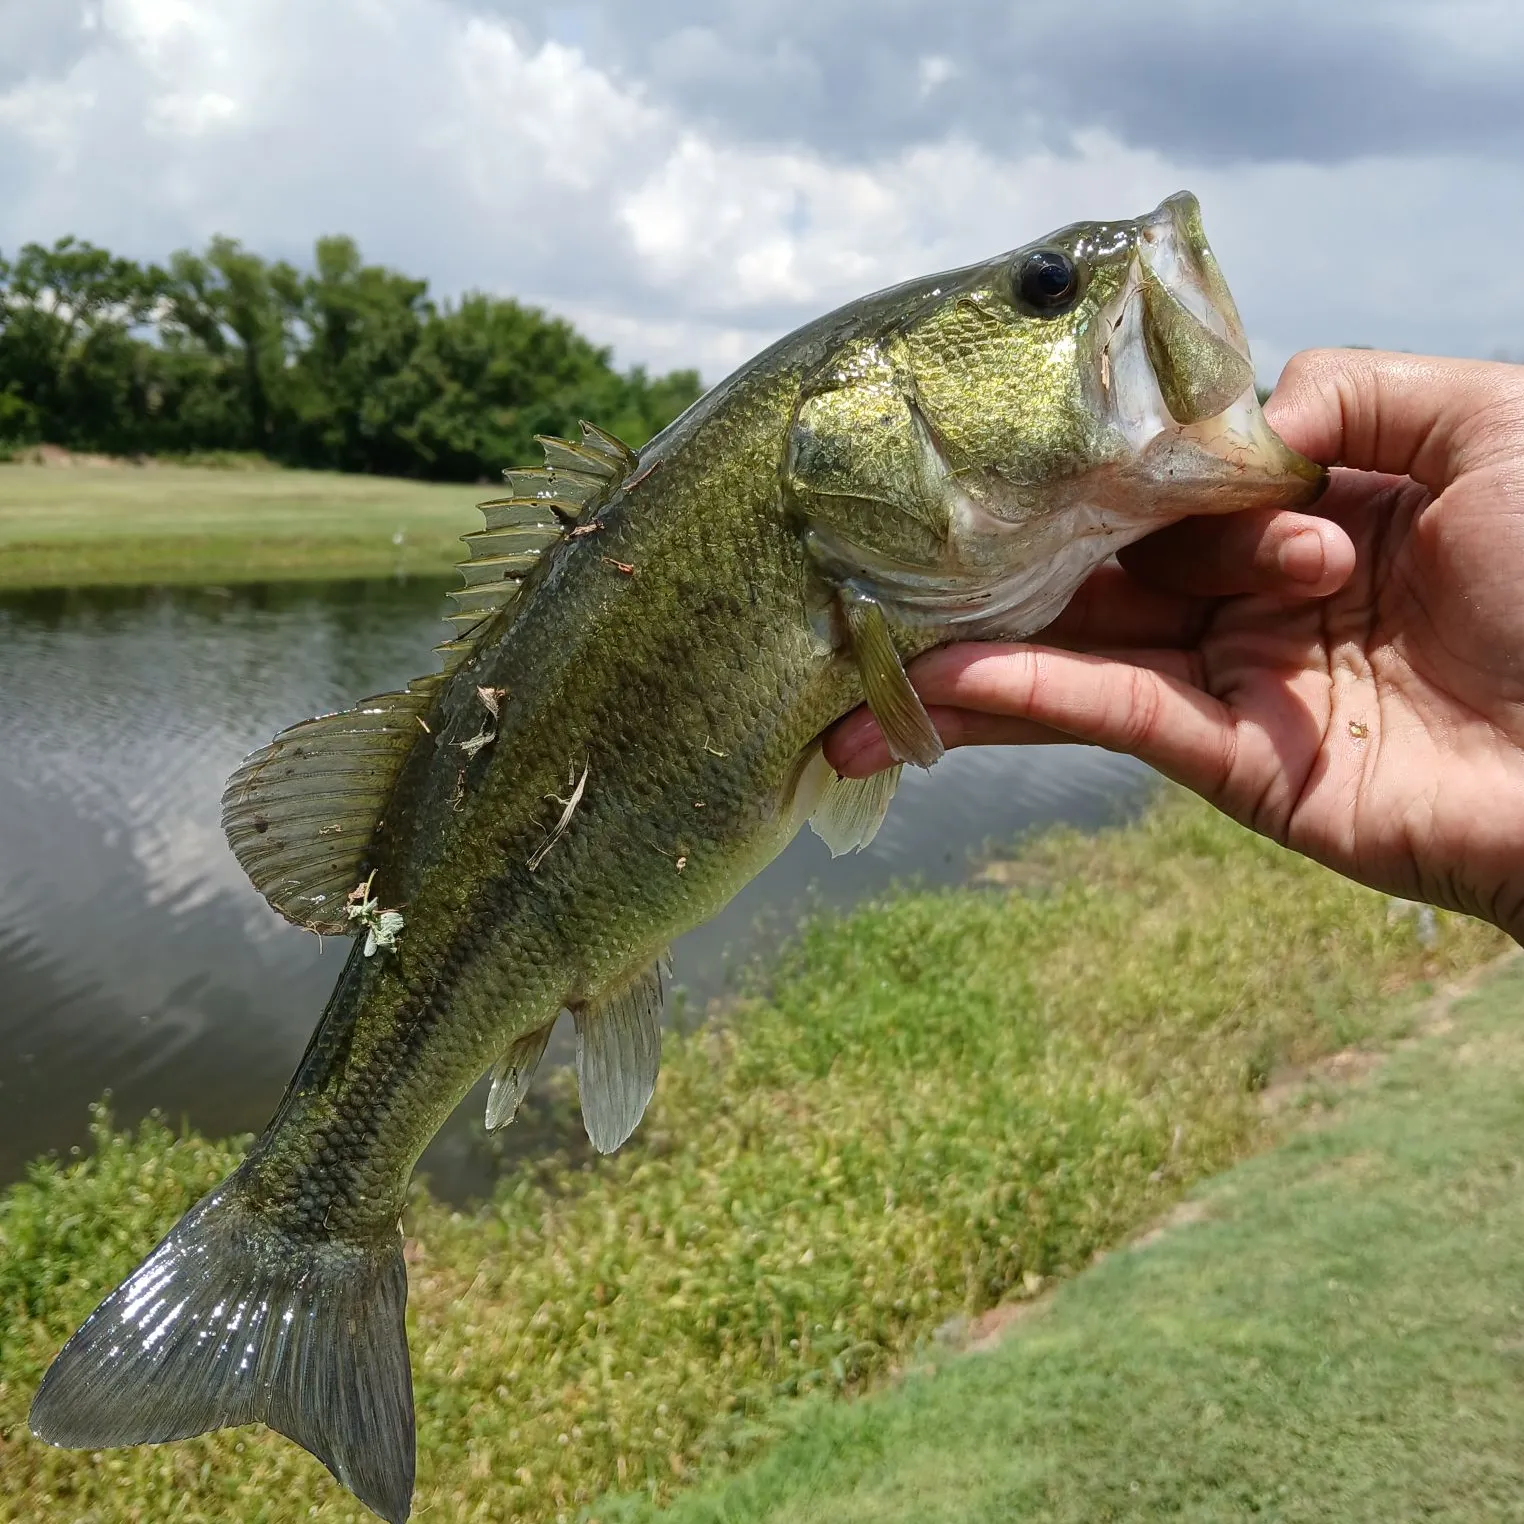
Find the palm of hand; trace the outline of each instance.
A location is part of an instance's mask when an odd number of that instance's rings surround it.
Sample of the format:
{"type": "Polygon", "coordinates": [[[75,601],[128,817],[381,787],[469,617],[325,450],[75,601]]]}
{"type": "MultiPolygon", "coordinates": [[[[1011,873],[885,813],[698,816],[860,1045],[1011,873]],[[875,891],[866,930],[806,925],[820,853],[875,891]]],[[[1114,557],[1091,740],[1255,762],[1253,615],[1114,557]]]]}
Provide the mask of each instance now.
{"type": "Polygon", "coordinates": [[[1339,472],[1321,510],[1344,528],[1357,550],[1354,575],[1326,599],[1291,607],[1282,599],[1253,595],[1227,600],[1210,615],[1188,663],[1189,679],[1226,708],[1218,746],[1183,778],[1245,824],[1379,888],[1483,915],[1505,926],[1519,920],[1524,889],[1509,895],[1510,873],[1502,843],[1524,841],[1524,613],[1510,569],[1524,563],[1524,519],[1502,508],[1524,483],[1507,483],[1505,462],[1457,480],[1437,498],[1413,481],[1339,472]]]}

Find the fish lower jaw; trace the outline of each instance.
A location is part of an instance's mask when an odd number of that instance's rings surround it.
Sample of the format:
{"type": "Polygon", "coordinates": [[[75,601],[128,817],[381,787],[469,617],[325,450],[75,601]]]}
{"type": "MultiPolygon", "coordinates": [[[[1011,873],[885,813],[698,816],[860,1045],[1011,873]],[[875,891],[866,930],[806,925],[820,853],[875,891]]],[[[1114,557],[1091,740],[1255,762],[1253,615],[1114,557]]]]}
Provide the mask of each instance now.
{"type": "MultiPolygon", "coordinates": [[[[1133,463],[1120,472],[1143,508],[1151,503],[1158,525],[1191,514],[1237,511],[1246,506],[1301,506],[1314,500],[1322,490],[1327,473],[1288,447],[1268,426],[1252,381],[1221,412],[1182,425],[1171,414],[1149,354],[1144,328],[1145,315],[1138,269],[1134,269],[1104,317],[1110,328],[1100,356],[1100,388],[1105,422],[1121,445],[1121,457],[1133,463]]],[[[1198,291],[1190,302],[1194,313],[1249,360],[1236,313],[1213,312],[1198,291]]]]}
{"type": "Polygon", "coordinates": [[[1161,432],[1118,477],[1142,501],[1153,501],[1165,522],[1170,517],[1233,513],[1249,508],[1291,509],[1307,506],[1317,499],[1327,484],[1327,471],[1289,448],[1270,428],[1252,388],[1228,409],[1214,417],[1161,432]]]}

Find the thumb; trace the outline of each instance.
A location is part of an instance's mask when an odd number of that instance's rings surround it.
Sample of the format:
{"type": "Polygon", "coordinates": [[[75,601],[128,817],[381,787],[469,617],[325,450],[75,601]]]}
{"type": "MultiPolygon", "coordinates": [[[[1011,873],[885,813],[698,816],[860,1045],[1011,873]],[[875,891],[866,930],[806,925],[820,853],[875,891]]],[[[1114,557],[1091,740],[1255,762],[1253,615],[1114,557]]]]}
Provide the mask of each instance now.
{"type": "Polygon", "coordinates": [[[1414,478],[1437,494],[1461,473],[1468,448],[1497,423],[1499,407],[1515,415],[1514,450],[1524,441],[1524,375],[1518,366],[1355,349],[1302,351],[1289,361],[1264,411],[1271,424],[1291,446],[1320,463],[1414,478]]]}

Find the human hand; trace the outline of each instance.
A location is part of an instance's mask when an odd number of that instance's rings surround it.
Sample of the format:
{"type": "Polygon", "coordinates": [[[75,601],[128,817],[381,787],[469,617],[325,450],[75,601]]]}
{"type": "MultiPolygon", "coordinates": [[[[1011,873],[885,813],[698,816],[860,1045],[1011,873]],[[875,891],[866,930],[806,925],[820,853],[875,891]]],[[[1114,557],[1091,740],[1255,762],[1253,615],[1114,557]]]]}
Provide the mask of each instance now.
{"type": "MultiPolygon", "coordinates": [[[[959,643],[926,654],[909,672],[947,746],[1080,740],[1136,755],[1249,826],[1375,888],[1482,916],[1524,941],[1524,409],[1524,367],[1352,350],[1304,352],[1289,363],[1265,412],[1289,445],[1335,469],[1316,516],[1285,513],[1192,518],[1141,541],[1093,576],[1037,645],[959,643]]],[[[891,761],[871,716],[859,709],[828,735],[825,755],[844,776],[863,776],[891,761]]]]}

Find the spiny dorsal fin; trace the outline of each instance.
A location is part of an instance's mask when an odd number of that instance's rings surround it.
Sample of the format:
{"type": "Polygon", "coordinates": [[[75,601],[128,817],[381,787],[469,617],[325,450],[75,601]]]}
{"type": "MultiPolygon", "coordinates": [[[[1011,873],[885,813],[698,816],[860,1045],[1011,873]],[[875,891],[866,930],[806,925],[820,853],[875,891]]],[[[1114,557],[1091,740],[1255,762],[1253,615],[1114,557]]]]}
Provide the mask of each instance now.
{"type": "Polygon", "coordinates": [[[366,855],[402,767],[415,744],[427,738],[422,721],[443,681],[443,673],[414,681],[402,692],[377,695],[343,711],[307,720],[280,733],[270,744],[249,756],[228,782],[222,798],[222,824],[231,848],[254,884],[274,908],[293,923],[323,934],[352,933],[356,923],[347,913],[347,898],[363,878],[366,855]]]}
{"type": "Polygon", "coordinates": [[[637,465],[636,454],[611,435],[584,421],[581,425],[582,442],[575,443],[550,436],[535,436],[546,454],[544,467],[504,471],[510,495],[479,504],[485,518],[485,529],[463,537],[472,554],[460,567],[467,585],[449,595],[458,606],[449,620],[461,633],[439,648],[449,671],[469,654],[490,619],[516,601],[522,582],[545,549],[556,542],[569,527],[586,520],[606,502],[637,465]]]}
{"type": "Polygon", "coordinates": [[[583,436],[583,446],[602,455],[616,466],[621,480],[634,468],[639,460],[636,453],[615,436],[583,419],[580,426],[583,436]]]}

